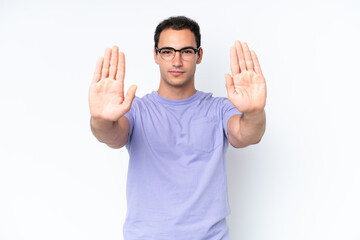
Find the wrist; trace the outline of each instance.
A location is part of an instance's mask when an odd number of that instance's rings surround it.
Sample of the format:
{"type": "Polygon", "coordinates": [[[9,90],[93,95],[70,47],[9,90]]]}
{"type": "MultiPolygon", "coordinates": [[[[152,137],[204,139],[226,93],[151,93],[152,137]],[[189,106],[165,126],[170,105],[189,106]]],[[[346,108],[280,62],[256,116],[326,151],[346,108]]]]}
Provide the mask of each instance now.
{"type": "Polygon", "coordinates": [[[260,116],[264,115],[265,112],[263,108],[262,110],[258,111],[247,112],[243,112],[242,117],[251,118],[256,118],[260,116]]]}
{"type": "Polygon", "coordinates": [[[92,127],[96,129],[109,129],[113,127],[116,123],[115,121],[107,120],[102,118],[96,117],[91,116],[90,122],[92,127]]]}

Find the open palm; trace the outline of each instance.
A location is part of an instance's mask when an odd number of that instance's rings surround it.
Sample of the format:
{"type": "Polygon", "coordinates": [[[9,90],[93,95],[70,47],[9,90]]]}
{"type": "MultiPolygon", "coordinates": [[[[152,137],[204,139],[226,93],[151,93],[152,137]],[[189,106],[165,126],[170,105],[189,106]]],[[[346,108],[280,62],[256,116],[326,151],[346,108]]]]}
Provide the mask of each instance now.
{"type": "Polygon", "coordinates": [[[124,98],[124,87],[125,65],[125,58],[124,53],[120,52],[120,54],[117,46],[115,46],[111,49],[106,49],[104,58],[100,57],[97,63],[93,79],[89,89],[89,104],[91,116],[94,118],[99,118],[111,121],[118,121],[124,114],[130,110],[132,102],[135,96],[135,93],[137,86],[132,84],[124,98]]]}
{"type": "Polygon", "coordinates": [[[226,79],[226,85],[228,96],[228,98],[240,112],[254,114],[258,113],[264,110],[266,99],[266,83],[263,75],[256,55],[254,51],[250,51],[246,43],[240,43],[240,41],[236,41],[234,46],[230,50],[230,59],[232,76],[228,74],[225,75],[226,79]]]}

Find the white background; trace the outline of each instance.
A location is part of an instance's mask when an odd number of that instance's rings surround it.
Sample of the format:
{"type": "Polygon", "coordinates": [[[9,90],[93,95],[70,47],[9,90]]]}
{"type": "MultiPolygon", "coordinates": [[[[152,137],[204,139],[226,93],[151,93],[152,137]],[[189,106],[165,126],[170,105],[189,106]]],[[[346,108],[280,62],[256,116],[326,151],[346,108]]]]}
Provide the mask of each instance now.
{"type": "Polygon", "coordinates": [[[242,149],[229,148],[227,163],[231,215],[227,218],[230,228],[231,239],[264,240],[344,239],[349,240],[360,239],[360,202],[359,109],[359,55],[360,3],[356,1],[249,1],[131,1],[20,1],[0,0],[0,240],[41,239],[122,239],[122,227],[126,212],[125,192],[128,158],[127,149],[114,150],[98,142],[90,133],[87,94],[97,58],[103,54],[106,47],[118,45],[126,56],[125,88],[137,83],[139,97],[159,88],[159,70],[152,57],[154,29],[161,20],[174,15],[185,15],[197,21],[201,28],[204,59],[197,69],[196,88],[219,97],[226,97],[224,73],[230,72],[229,49],[236,39],[246,42],[257,53],[268,86],[267,112],[267,130],[260,144],[242,149]]]}

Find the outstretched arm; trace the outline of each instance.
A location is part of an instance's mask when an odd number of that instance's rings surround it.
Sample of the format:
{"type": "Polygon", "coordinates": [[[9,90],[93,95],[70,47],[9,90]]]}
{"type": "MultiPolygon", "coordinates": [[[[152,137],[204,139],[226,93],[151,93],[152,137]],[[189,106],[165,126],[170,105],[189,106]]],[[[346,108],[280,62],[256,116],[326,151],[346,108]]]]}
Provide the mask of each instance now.
{"type": "Polygon", "coordinates": [[[106,49],[104,58],[100,57],[97,63],[94,76],[89,89],[89,105],[91,117],[91,129],[94,135],[99,141],[104,143],[113,148],[120,148],[126,144],[130,127],[128,119],[123,115],[130,110],[133,99],[134,99],[137,86],[133,85],[130,87],[125,97],[124,96],[125,57],[123,53],[119,51],[117,46],[115,46],[111,49],[106,49]]]}
{"type": "Polygon", "coordinates": [[[232,145],[237,148],[245,147],[251,144],[255,144],[259,142],[264,134],[266,121],[264,108],[266,103],[266,83],[263,75],[256,55],[254,51],[250,51],[246,43],[240,43],[240,41],[236,41],[234,46],[230,50],[230,59],[232,76],[226,73],[226,85],[229,101],[243,114],[239,115],[235,115],[230,118],[227,125],[229,140],[232,145]]]}

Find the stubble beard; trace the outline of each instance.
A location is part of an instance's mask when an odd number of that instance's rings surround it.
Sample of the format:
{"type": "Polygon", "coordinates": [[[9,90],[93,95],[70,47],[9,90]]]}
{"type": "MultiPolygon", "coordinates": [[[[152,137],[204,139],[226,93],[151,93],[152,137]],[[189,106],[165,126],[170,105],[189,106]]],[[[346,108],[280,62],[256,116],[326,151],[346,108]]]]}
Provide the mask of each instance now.
{"type": "Polygon", "coordinates": [[[186,86],[191,80],[192,79],[185,79],[184,81],[178,82],[171,82],[173,81],[166,79],[168,78],[163,78],[164,82],[168,85],[169,85],[173,87],[179,88],[180,87],[186,86]]]}
{"type": "Polygon", "coordinates": [[[190,83],[194,77],[194,75],[192,78],[188,78],[181,80],[183,81],[178,82],[176,77],[169,76],[171,77],[167,78],[166,73],[162,78],[164,82],[165,83],[170,86],[173,87],[177,88],[186,86],[186,85],[190,84],[190,83]],[[173,78],[176,81],[172,81],[173,78]]]}

